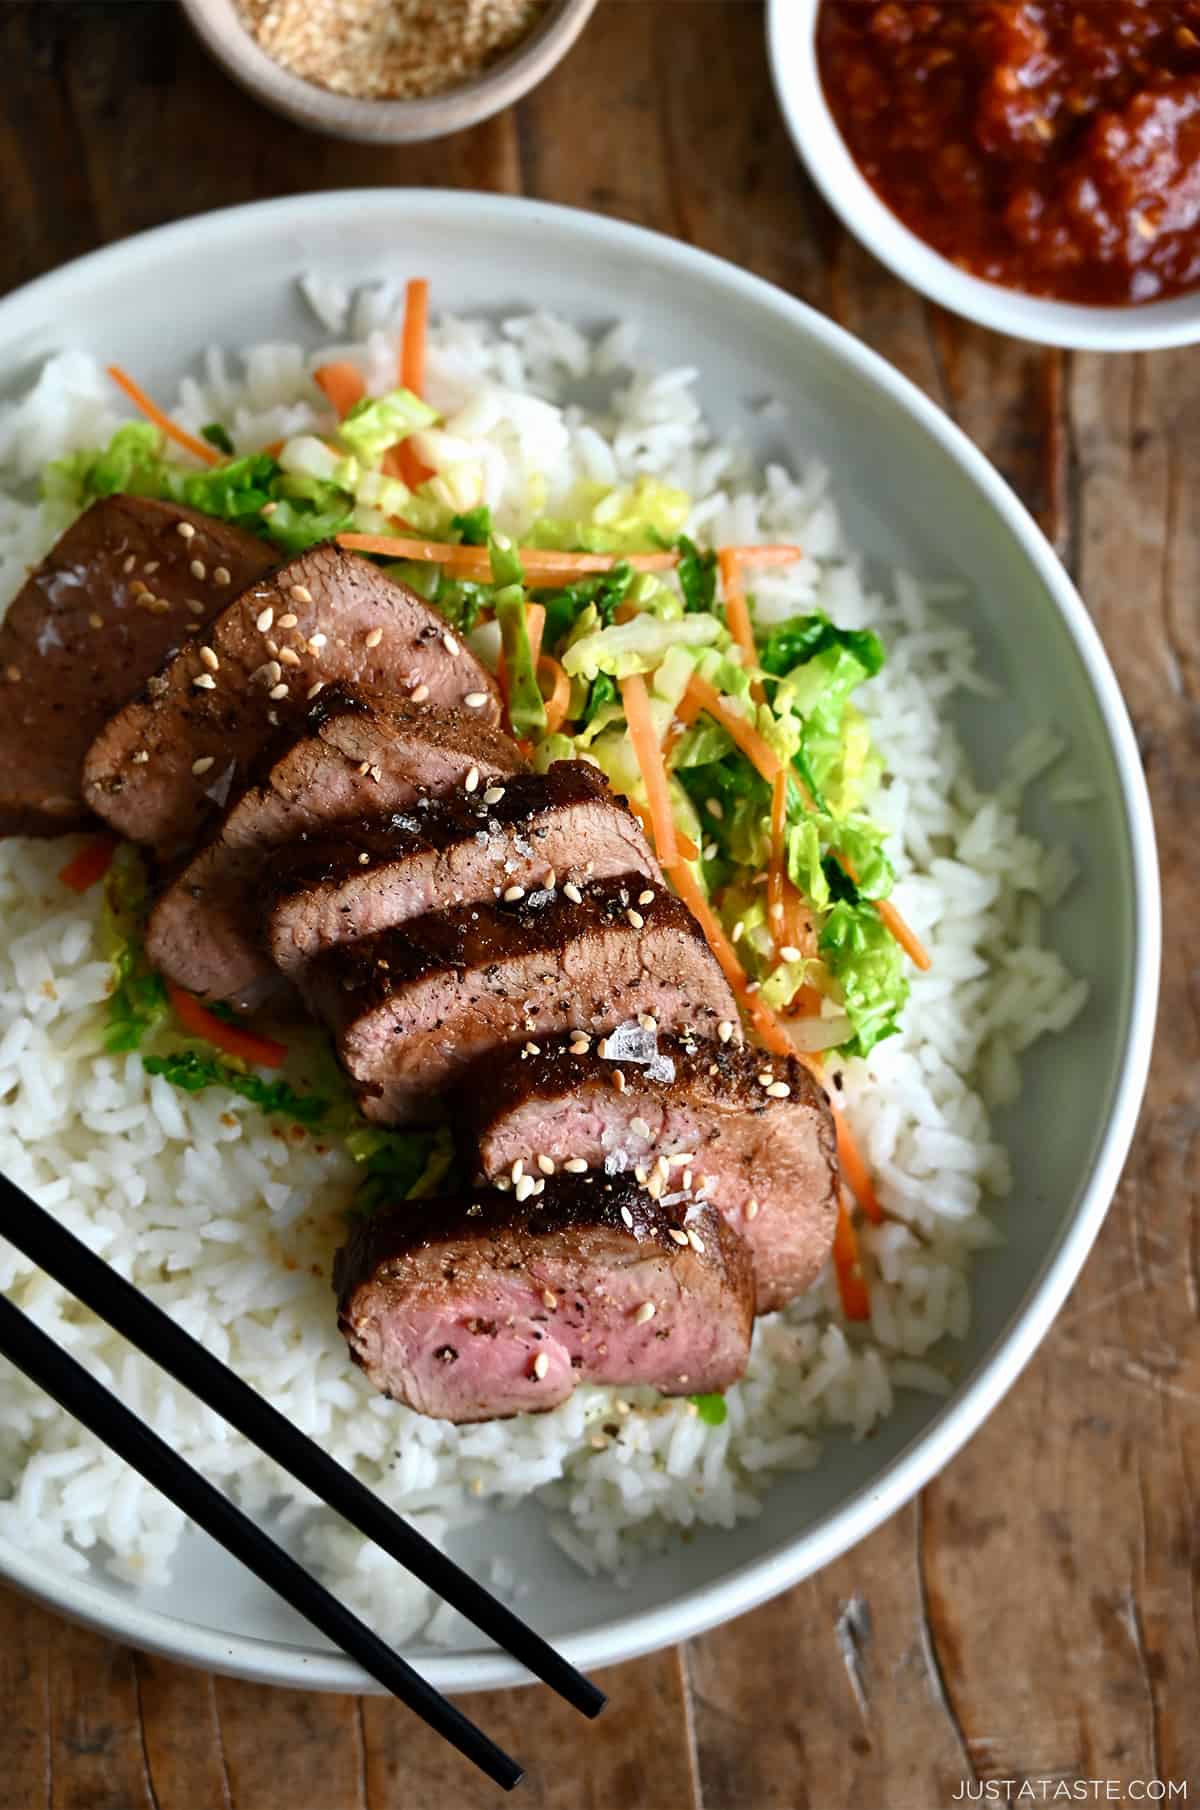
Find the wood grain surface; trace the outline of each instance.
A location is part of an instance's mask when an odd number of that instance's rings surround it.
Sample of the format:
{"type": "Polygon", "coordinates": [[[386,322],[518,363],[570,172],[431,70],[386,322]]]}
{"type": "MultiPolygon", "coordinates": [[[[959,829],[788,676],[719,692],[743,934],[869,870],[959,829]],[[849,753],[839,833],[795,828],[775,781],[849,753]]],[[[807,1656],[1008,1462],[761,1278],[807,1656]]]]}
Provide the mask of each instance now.
{"type": "MultiPolygon", "coordinates": [[[[454,140],[389,152],[312,138],[258,110],[203,57],[170,4],[9,3],[0,7],[0,185],[7,285],[16,285],[91,247],[172,218],[268,194],[361,184],[435,184],[524,192],[637,221],[718,252],[817,305],[889,357],[963,425],[1039,516],[1086,597],[1126,692],[1153,790],[1165,873],[1167,955],[1157,1057],[1136,1148],[1097,1248],[1050,1338],[986,1428],[922,1497],[841,1561],[756,1613],[681,1648],[608,1673],[611,1711],[589,1729],[541,1691],[472,1699],[471,1712],[529,1765],[528,1804],[575,1810],[925,1810],[990,1781],[998,1793],[1104,1781],[1098,1801],[1137,1802],[1136,1782],[1161,1778],[1200,1793],[1197,1500],[1200,1489],[1200,1159],[1200,610],[1200,351],[1117,358],[1060,354],[1006,341],[945,316],[902,287],[843,234],[804,180],[777,116],[764,57],[762,9],[751,0],[605,0],[567,63],[519,109],[454,140]]],[[[415,1810],[493,1804],[498,1796],[390,1702],[298,1695],[208,1677],[113,1646],[10,1595],[0,1597],[0,1810],[415,1810]]]]}

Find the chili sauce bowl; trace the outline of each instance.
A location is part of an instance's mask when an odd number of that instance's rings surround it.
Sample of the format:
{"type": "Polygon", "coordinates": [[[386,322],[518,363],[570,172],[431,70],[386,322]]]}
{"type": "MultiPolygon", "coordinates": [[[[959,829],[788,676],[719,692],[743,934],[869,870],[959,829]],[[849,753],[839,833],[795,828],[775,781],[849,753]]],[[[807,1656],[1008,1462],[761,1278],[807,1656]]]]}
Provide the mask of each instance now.
{"type": "Polygon", "coordinates": [[[935,303],[975,323],[1015,337],[1047,345],[1098,351],[1141,351],[1200,342],[1200,291],[1161,301],[1125,306],[1089,306],[1036,296],[971,275],[910,230],[874,191],[855,161],[826,100],[818,66],[816,28],[820,0],[769,0],[767,25],[769,54],[776,94],[793,142],[819,192],[851,233],[892,272],[935,303]]]}

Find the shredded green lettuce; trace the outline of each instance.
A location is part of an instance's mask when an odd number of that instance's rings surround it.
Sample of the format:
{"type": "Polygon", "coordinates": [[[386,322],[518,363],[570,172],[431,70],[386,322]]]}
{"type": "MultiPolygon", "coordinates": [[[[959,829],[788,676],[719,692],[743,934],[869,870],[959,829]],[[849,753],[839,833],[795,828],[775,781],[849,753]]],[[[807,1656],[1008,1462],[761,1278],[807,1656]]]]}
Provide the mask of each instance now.
{"type": "Polygon", "coordinates": [[[856,1034],[842,1049],[846,1055],[866,1055],[879,1041],[899,1031],[899,1017],[910,992],[903,951],[882,922],[873,904],[846,896],[833,903],[818,936],[820,952],[839,985],[845,1009],[856,1034]]]}
{"type": "Polygon", "coordinates": [[[724,1424],[728,1415],[728,1408],[723,1393],[708,1393],[688,1397],[696,1408],[698,1416],[705,1425],[715,1427],[724,1424]]]}
{"type": "Polygon", "coordinates": [[[102,921],[102,942],[113,968],[114,986],[109,998],[104,1047],[112,1055],[137,1050],[146,1037],[165,1020],[169,1008],[163,979],[146,961],[143,946],[143,932],[150,901],[147,871],[139,851],[132,844],[119,844],[106,877],[102,921]]]}
{"type": "Polygon", "coordinates": [[[266,1114],[283,1116],[312,1129],[326,1120],[332,1102],[321,1095],[301,1093],[285,1081],[268,1081],[256,1074],[244,1071],[231,1064],[193,1049],[185,1049],[165,1055],[144,1055],[141,1062],[148,1073],[160,1076],[186,1092],[197,1093],[215,1085],[224,1087],[251,1102],[266,1114]]]}
{"type": "Polygon", "coordinates": [[[390,448],[413,433],[431,426],[438,419],[436,411],[406,389],[398,389],[376,398],[362,398],[338,425],[337,436],[340,444],[367,466],[376,466],[390,448]]]}
{"type": "Polygon", "coordinates": [[[713,617],[699,614],[672,621],[647,614],[640,614],[625,622],[587,634],[572,643],[565,651],[562,663],[568,675],[593,681],[601,671],[618,680],[651,670],[661,662],[671,647],[681,645],[698,646],[707,644],[718,638],[722,629],[713,617]]]}

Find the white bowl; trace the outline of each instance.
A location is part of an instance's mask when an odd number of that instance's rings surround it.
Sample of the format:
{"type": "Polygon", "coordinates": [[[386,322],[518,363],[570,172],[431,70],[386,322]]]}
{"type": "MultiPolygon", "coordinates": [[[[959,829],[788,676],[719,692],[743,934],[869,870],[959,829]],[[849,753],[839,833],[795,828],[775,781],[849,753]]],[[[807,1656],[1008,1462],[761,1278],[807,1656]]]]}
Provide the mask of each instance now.
{"type": "MultiPolygon", "coordinates": [[[[204,345],[320,337],[296,291],[296,273],[313,269],[349,283],[418,272],[431,277],[435,308],[508,311],[534,301],[590,327],[632,316],[651,359],[700,367],[704,403],[718,423],[784,459],[816,453],[831,467],[852,538],[875,560],[969,585],[964,611],[1003,695],[994,706],[975,701],[960,725],[984,773],[994,773],[1001,749],[1032,724],[1054,721],[1070,736],[1074,763],[1093,780],[1097,801],[1084,812],[1037,806],[1032,827],[1072,846],[1085,876],[1053,918],[1051,938],[1092,985],[1091,1003],[1067,1035],[1030,1053],[1022,1102],[1000,1121],[1016,1168],[1004,1247],[979,1260],[973,1328],[961,1350],[960,1381],[949,1400],[907,1396],[870,1441],[830,1440],[822,1466],[777,1482],[757,1519],[676,1542],[645,1565],[629,1594],[573,1569],[547,1537],[537,1512],[494,1516],[455,1547],[468,1564],[506,1554],[529,1585],[519,1607],[583,1666],[600,1667],[691,1635],[750,1608],[833,1559],[897,1509],[949,1459],[998,1402],[1049,1327],[1098,1232],[1130,1142],[1149,1060],[1159,960],[1157,873],[1151,817],[1134,738],[1109,664],[1082,603],[1032,520],[981,453],[906,380],[838,328],[772,287],[691,248],[607,219],[496,196],[380,190],[290,198],[178,223],[85,258],[0,303],[0,391],[23,380],[52,349],[77,344],[134,369],[152,392],[166,393],[204,345]],[[784,406],[768,424],[760,405],[769,395],[784,406]]],[[[253,1679],[346,1691],[371,1686],[233,1563],[196,1535],[170,1588],[137,1598],[97,1568],[78,1580],[15,1548],[0,1546],[0,1573],[41,1600],[136,1645],[253,1679]]],[[[438,1687],[459,1692],[522,1682],[520,1668],[482,1643],[466,1652],[414,1648],[412,1655],[438,1687]]]]}
{"type": "Polygon", "coordinates": [[[1136,351],[1200,342],[1200,292],[1135,307],[1095,307],[1044,299],[983,280],[965,272],[907,228],[864,179],[829,109],[819,75],[815,45],[815,28],[820,0],[769,0],[767,29],[770,59],[776,93],[793,141],[827,203],[868,250],[905,282],[946,308],[983,326],[1042,344],[1101,351],[1136,351]]]}

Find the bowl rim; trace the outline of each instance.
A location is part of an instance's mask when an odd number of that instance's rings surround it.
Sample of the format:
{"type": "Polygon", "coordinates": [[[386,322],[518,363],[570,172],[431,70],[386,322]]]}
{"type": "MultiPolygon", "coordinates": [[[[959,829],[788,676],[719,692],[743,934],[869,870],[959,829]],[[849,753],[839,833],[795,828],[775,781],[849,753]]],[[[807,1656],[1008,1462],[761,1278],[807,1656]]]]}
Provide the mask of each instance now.
{"type": "Polygon", "coordinates": [[[766,26],[769,61],[776,95],[794,146],[826,203],[861,243],[894,274],[934,302],[982,326],[1043,345],[1108,352],[1162,349],[1200,342],[1200,291],[1160,301],[1125,307],[1074,304],[1032,295],[968,274],[907,227],[878,196],[859,169],[831,113],[819,75],[815,47],[816,19],[822,0],[769,0],[766,26]]]}
{"type": "Polygon", "coordinates": [[[595,8],[598,0],[550,0],[544,17],[528,33],[485,70],[454,87],[434,95],[404,99],[381,99],[337,93],[287,70],[264,50],[242,19],[235,0],[179,0],[186,17],[208,52],[239,85],[262,103],[301,126],[362,143],[422,143],[478,124],[519,100],[549,74],[575,43],[595,8]]]}
{"type": "MultiPolygon", "coordinates": [[[[718,285],[805,335],[902,410],[965,472],[1011,533],[1066,627],[1101,713],[1118,771],[1121,804],[1130,851],[1133,948],[1127,1022],[1110,1112],[1081,1185],[1074,1214],[973,1374],[876,1478],[853,1493],[818,1526],[779,1545],[718,1581],[689,1590],[668,1606],[614,1616],[598,1626],[557,1636],[556,1644],[576,1664],[591,1669],[616,1664],[705,1632],[799,1582],[853,1546],[900,1508],[953,1457],[1010,1388],[1050,1327],[1101,1228],[1134,1133],[1149,1065],[1158,990],[1161,936],[1158,863],[1148,792],[1133,730],[1100,638],[1075,587],[1035,522],[999,472],[940,409],[883,358],[806,304],[722,259],[660,234],[610,218],[524,198],[469,191],[370,189],[294,196],[215,211],[147,231],[73,261],[0,300],[0,349],[53,319],[57,305],[88,294],[95,280],[119,267],[150,280],[160,255],[184,245],[198,263],[210,259],[229,234],[289,233],[298,246],[314,223],[375,214],[381,227],[435,228],[452,216],[473,224],[482,213],[539,225],[548,241],[584,257],[598,243],[637,254],[674,282],[718,285]]],[[[360,1693],[379,1689],[341,1654],[315,1652],[294,1642],[221,1632],[148,1607],[89,1580],[61,1574],[0,1541],[0,1576],[64,1615],[137,1647],[187,1663],[257,1682],[360,1693]]],[[[420,1669],[436,1687],[457,1693],[529,1683],[529,1678],[505,1653],[478,1651],[420,1655],[420,1669]]]]}

